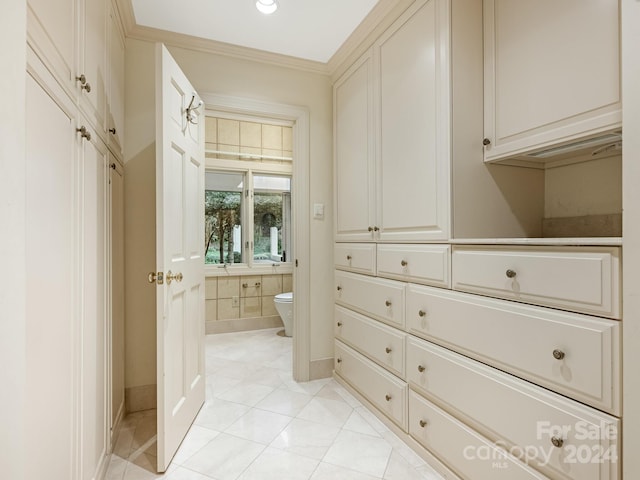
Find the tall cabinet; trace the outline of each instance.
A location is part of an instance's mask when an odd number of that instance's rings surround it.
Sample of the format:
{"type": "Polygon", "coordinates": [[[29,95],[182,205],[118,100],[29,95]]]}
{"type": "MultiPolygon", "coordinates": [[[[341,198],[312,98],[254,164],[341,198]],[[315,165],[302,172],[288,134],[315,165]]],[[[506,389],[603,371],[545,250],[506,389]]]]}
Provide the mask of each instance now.
{"type": "Polygon", "coordinates": [[[563,2],[491,0],[416,0],[375,38],[369,37],[367,50],[334,81],[336,207],[334,296],[335,376],[447,479],[480,480],[617,480],[622,477],[619,436],[622,425],[621,345],[622,237],[610,220],[620,214],[614,200],[620,193],[618,129],[620,121],[617,3],[596,0],[563,2]],[[582,216],[559,217],[554,202],[582,216]],[[598,69],[588,71],[588,64],[597,59],[598,69]],[[546,223],[561,224],[561,228],[545,228],[546,223]]]}
{"type": "Polygon", "coordinates": [[[112,447],[114,430],[124,411],[123,334],[122,176],[114,177],[113,172],[122,172],[122,130],[116,140],[115,134],[123,119],[123,89],[124,43],[116,6],[107,0],[29,0],[28,5],[26,82],[27,86],[27,221],[29,260],[27,268],[28,295],[27,330],[27,395],[29,418],[26,435],[33,450],[45,456],[27,466],[27,478],[62,478],[76,480],[103,479],[112,447]]]}

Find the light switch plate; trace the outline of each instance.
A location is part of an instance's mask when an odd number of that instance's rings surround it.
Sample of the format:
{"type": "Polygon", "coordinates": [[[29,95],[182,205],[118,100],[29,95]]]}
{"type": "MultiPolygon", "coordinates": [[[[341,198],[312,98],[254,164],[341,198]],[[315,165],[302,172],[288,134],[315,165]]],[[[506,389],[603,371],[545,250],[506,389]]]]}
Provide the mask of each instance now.
{"type": "Polygon", "coordinates": [[[319,219],[324,218],[324,204],[323,204],[318,203],[314,204],[313,209],[314,218],[319,219]]]}

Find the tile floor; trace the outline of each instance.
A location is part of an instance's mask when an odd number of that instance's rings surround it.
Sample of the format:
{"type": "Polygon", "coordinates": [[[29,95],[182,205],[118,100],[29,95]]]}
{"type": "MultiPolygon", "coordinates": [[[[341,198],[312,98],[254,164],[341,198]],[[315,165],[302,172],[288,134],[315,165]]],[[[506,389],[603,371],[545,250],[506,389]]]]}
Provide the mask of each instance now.
{"type": "Polygon", "coordinates": [[[130,413],[124,420],[106,475],[106,480],[147,480],[161,478],[167,480],[413,480],[442,480],[442,478],[350,394],[332,378],[302,383],[293,382],[291,371],[292,339],[278,335],[280,328],[255,331],[206,336],[207,395],[205,404],[165,475],[156,475],[156,411],[130,413]]]}

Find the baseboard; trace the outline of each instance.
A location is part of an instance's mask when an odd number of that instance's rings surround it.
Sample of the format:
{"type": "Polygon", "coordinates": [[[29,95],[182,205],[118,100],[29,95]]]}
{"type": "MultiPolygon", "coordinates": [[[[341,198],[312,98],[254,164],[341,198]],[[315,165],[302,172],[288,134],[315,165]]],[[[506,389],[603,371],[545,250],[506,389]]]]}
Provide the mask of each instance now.
{"type": "Polygon", "coordinates": [[[157,408],[157,384],[153,384],[149,385],[145,385],[125,388],[125,409],[127,413],[153,409],[157,408]]]}
{"type": "Polygon", "coordinates": [[[274,316],[261,317],[227,320],[207,321],[205,325],[205,333],[208,334],[229,333],[245,331],[275,328],[279,327],[284,328],[280,316],[274,316]]]}
{"type": "Polygon", "coordinates": [[[310,361],[309,368],[309,379],[314,380],[331,377],[333,375],[334,363],[334,357],[310,361]]]}

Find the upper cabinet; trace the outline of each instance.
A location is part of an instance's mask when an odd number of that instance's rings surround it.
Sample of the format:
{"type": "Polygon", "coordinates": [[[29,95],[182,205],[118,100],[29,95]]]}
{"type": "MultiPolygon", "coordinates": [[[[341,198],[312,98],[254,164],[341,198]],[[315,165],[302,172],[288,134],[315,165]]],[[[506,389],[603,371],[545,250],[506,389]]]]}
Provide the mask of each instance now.
{"type": "Polygon", "coordinates": [[[340,241],[365,241],[374,239],[375,217],[375,161],[373,87],[373,63],[371,51],[367,51],[334,85],[334,115],[335,203],[335,229],[336,239],[340,241]]]}
{"type": "Polygon", "coordinates": [[[608,138],[603,135],[621,129],[619,18],[619,6],[616,0],[519,0],[484,0],[485,106],[484,126],[485,162],[525,155],[530,159],[540,161],[563,151],[550,148],[574,143],[594,150],[598,145],[617,140],[612,135],[608,138]]]}
{"type": "Polygon", "coordinates": [[[440,241],[449,239],[450,179],[449,13],[448,3],[444,0],[430,0],[416,2],[376,40],[371,50],[365,53],[334,85],[336,205],[336,241],[440,241]]]}
{"type": "Polygon", "coordinates": [[[107,109],[108,145],[118,158],[122,159],[123,152],[124,114],[125,72],[125,41],[116,12],[113,7],[110,9],[109,22],[109,89],[107,97],[108,102],[107,109]]]}

